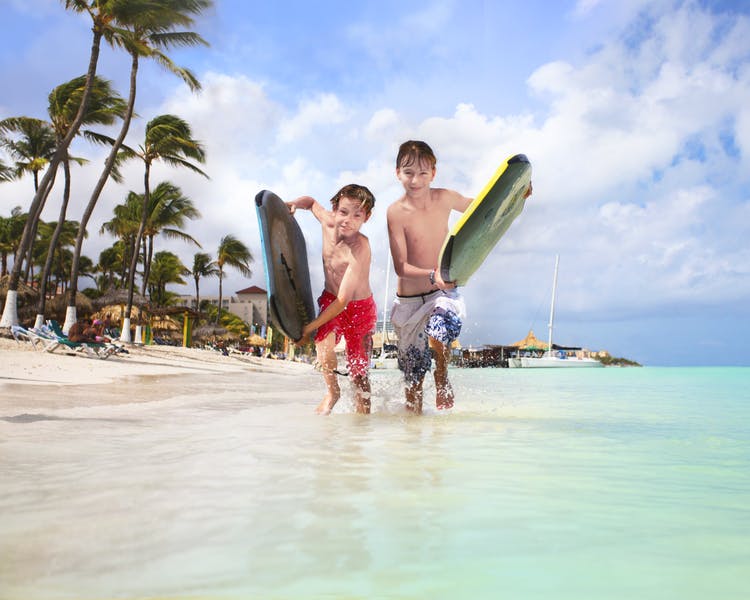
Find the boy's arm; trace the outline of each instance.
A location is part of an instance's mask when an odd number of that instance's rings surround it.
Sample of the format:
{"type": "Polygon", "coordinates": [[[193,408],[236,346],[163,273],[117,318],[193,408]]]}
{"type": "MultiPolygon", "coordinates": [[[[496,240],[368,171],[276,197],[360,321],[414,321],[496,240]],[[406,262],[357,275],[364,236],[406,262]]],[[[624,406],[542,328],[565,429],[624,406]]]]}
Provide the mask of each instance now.
{"type": "Polygon", "coordinates": [[[356,289],[360,286],[361,281],[368,276],[367,266],[371,259],[371,251],[368,243],[359,256],[354,254],[343,276],[335,300],[315,319],[303,328],[302,337],[295,343],[302,345],[308,341],[310,335],[321,326],[333,319],[343,311],[352,298],[356,289]]]}
{"type": "Polygon", "coordinates": [[[330,213],[319,203],[313,198],[309,196],[301,196],[290,202],[286,202],[292,215],[298,209],[310,210],[317,219],[322,223],[330,213]]]}
{"type": "Polygon", "coordinates": [[[455,191],[451,190],[446,190],[451,208],[451,209],[463,213],[468,207],[474,199],[472,198],[468,198],[455,191]]]}

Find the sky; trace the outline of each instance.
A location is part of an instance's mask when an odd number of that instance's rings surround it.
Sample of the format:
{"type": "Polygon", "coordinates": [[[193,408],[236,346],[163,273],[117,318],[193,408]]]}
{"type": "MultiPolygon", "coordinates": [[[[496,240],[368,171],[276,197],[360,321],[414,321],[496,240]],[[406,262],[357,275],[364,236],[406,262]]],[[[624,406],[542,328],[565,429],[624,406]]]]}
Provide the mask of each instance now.
{"type": "MultiPolygon", "coordinates": [[[[197,94],[155,64],[142,64],[135,119],[127,141],[137,146],[149,119],[168,112],[186,119],[206,148],[208,178],[158,165],[151,182],[168,180],[182,187],[203,215],[184,229],[214,256],[221,237],[231,233],[247,244],[255,256],[250,280],[230,271],[224,282],[225,295],[253,284],[266,289],[253,197],[261,190],[270,189],[286,200],[310,194],[324,204],[345,183],[365,184],[377,197],[373,216],[363,228],[373,250],[371,282],[380,313],[395,293],[384,288],[389,264],[385,212],[402,191],[393,164],[400,142],[419,138],[430,144],[439,159],[434,184],[474,197],[508,156],[525,153],[532,163],[534,193],[521,214],[463,290],[469,313],[460,339],[463,347],[514,343],[532,330],[546,340],[556,254],[560,257],[553,340],[560,345],[581,346],[655,366],[750,365],[750,113],[750,6],[746,1],[610,0],[529,1],[429,0],[412,5],[390,0],[259,3],[242,0],[216,0],[214,7],[197,19],[194,27],[211,45],[170,52],[176,63],[194,70],[204,88],[197,94]]],[[[90,24],[55,0],[0,0],[3,22],[0,56],[0,116],[46,116],[47,95],[53,87],[85,72],[90,48],[90,24]]],[[[97,232],[130,190],[142,192],[142,171],[135,163],[125,169],[125,184],[108,183],[90,222],[84,253],[94,259],[115,240],[97,232]]],[[[72,149],[92,162],[75,170],[69,218],[79,219],[104,159],[104,151],[79,141],[72,149]]],[[[319,225],[310,213],[297,213],[307,240],[314,293],[322,288],[319,225]]],[[[97,71],[126,96],[129,62],[122,53],[105,47],[97,71]]],[[[31,202],[32,181],[27,179],[0,185],[0,216],[31,202]]],[[[173,250],[189,268],[197,247],[160,238],[156,250],[173,250]]],[[[61,191],[55,190],[43,218],[56,219],[61,191]]],[[[219,292],[216,279],[201,282],[201,295],[219,292]]],[[[171,288],[177,293],[194,294],[192,284],[171,288]]]]}

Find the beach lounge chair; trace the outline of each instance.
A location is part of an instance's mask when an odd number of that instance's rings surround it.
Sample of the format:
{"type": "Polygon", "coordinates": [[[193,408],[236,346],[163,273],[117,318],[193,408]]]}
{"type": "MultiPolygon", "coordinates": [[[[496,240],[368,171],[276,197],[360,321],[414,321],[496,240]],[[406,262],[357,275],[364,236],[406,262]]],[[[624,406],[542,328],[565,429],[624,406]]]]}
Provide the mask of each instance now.
{"type": "Polygon", "coordinates": [[[28,330],[20,325],[11,325],[11,333],[13,337],[18,344],[22,341],[28,341],[34,345],[34,341],[32,339],[28,330]]]}
{"type": "MultiPolygon", "coordinates": [[[[100,359],[106,359],[113,354],[117,352],[117,347],[112,344],[101,342],[76,342],[72,341],[65,335],[57,322],[53,320],[49,320],[42,331],[47,332],[54,336],[60,346],[68,348],[78,352],[83,352],[89,356],[100,359]]],[[[54,351],[55,347],[46,351],[54,351]]]]}
{"type": "Polygon", "coordinates": [[[55,335],[46,334],[33,329],[27,329],[20,325],[13,325],[11,328],[11,333],[18,344],[22,340],[30,342],[35,349],[51,352],[60,345],[55,335]]]}

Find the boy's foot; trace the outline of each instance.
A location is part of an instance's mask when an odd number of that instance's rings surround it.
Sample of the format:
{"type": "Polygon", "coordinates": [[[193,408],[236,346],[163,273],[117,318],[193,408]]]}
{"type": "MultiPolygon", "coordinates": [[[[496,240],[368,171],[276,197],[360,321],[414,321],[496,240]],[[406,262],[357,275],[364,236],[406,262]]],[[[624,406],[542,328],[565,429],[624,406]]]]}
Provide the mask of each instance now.
{"type": "Polygon", "coordinates": [[[336,402],[336,400],[333,400],[331,396],[326,395],[321,401],[314,411],[318,414],[324,415],[328,415],[331,413],[332,409],[336,402]]]}
{"type": "Polygon", "coordinates": [[[451,398],[443,401],[437,400],[436,404],[437,410],[445,410],[450,409],[454,407],[454,403],[453,398],[451,398]]]}
{"type": "Polygon", "coordinates": [[[445,410],[453,408],[454,404],[454,394],[451,386],[449,382],[446,382],[445,385],[437,386],[436,397],[436,406],[437,410],[445,410]]]}

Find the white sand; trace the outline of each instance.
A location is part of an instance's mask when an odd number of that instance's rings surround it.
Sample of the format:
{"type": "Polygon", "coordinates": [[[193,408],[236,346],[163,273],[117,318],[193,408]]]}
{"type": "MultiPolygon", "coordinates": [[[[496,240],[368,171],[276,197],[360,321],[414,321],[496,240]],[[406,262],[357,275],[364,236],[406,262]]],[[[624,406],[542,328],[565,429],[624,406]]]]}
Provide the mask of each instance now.
{"type": "Polygon", "coordinates": [[[34,385],[61,385],[70,386],[102,384],[110,384],[119,379],[146,376],[161,376],[187,374],[214,376],[222,373],[261,372],[273,376],[312,374],[312,365],[295,362],[265,359],[237,353],[225,356],[215,351],[168,346],[146,346],[126,345],[129,354],[115,354],[104,360],[94,358],[59,347],[52,353],[36,349],[28,342],[17,342],[12,339],[0,338],[0,393],[7,391],[8,387],[15,384],[34,385]]]}

